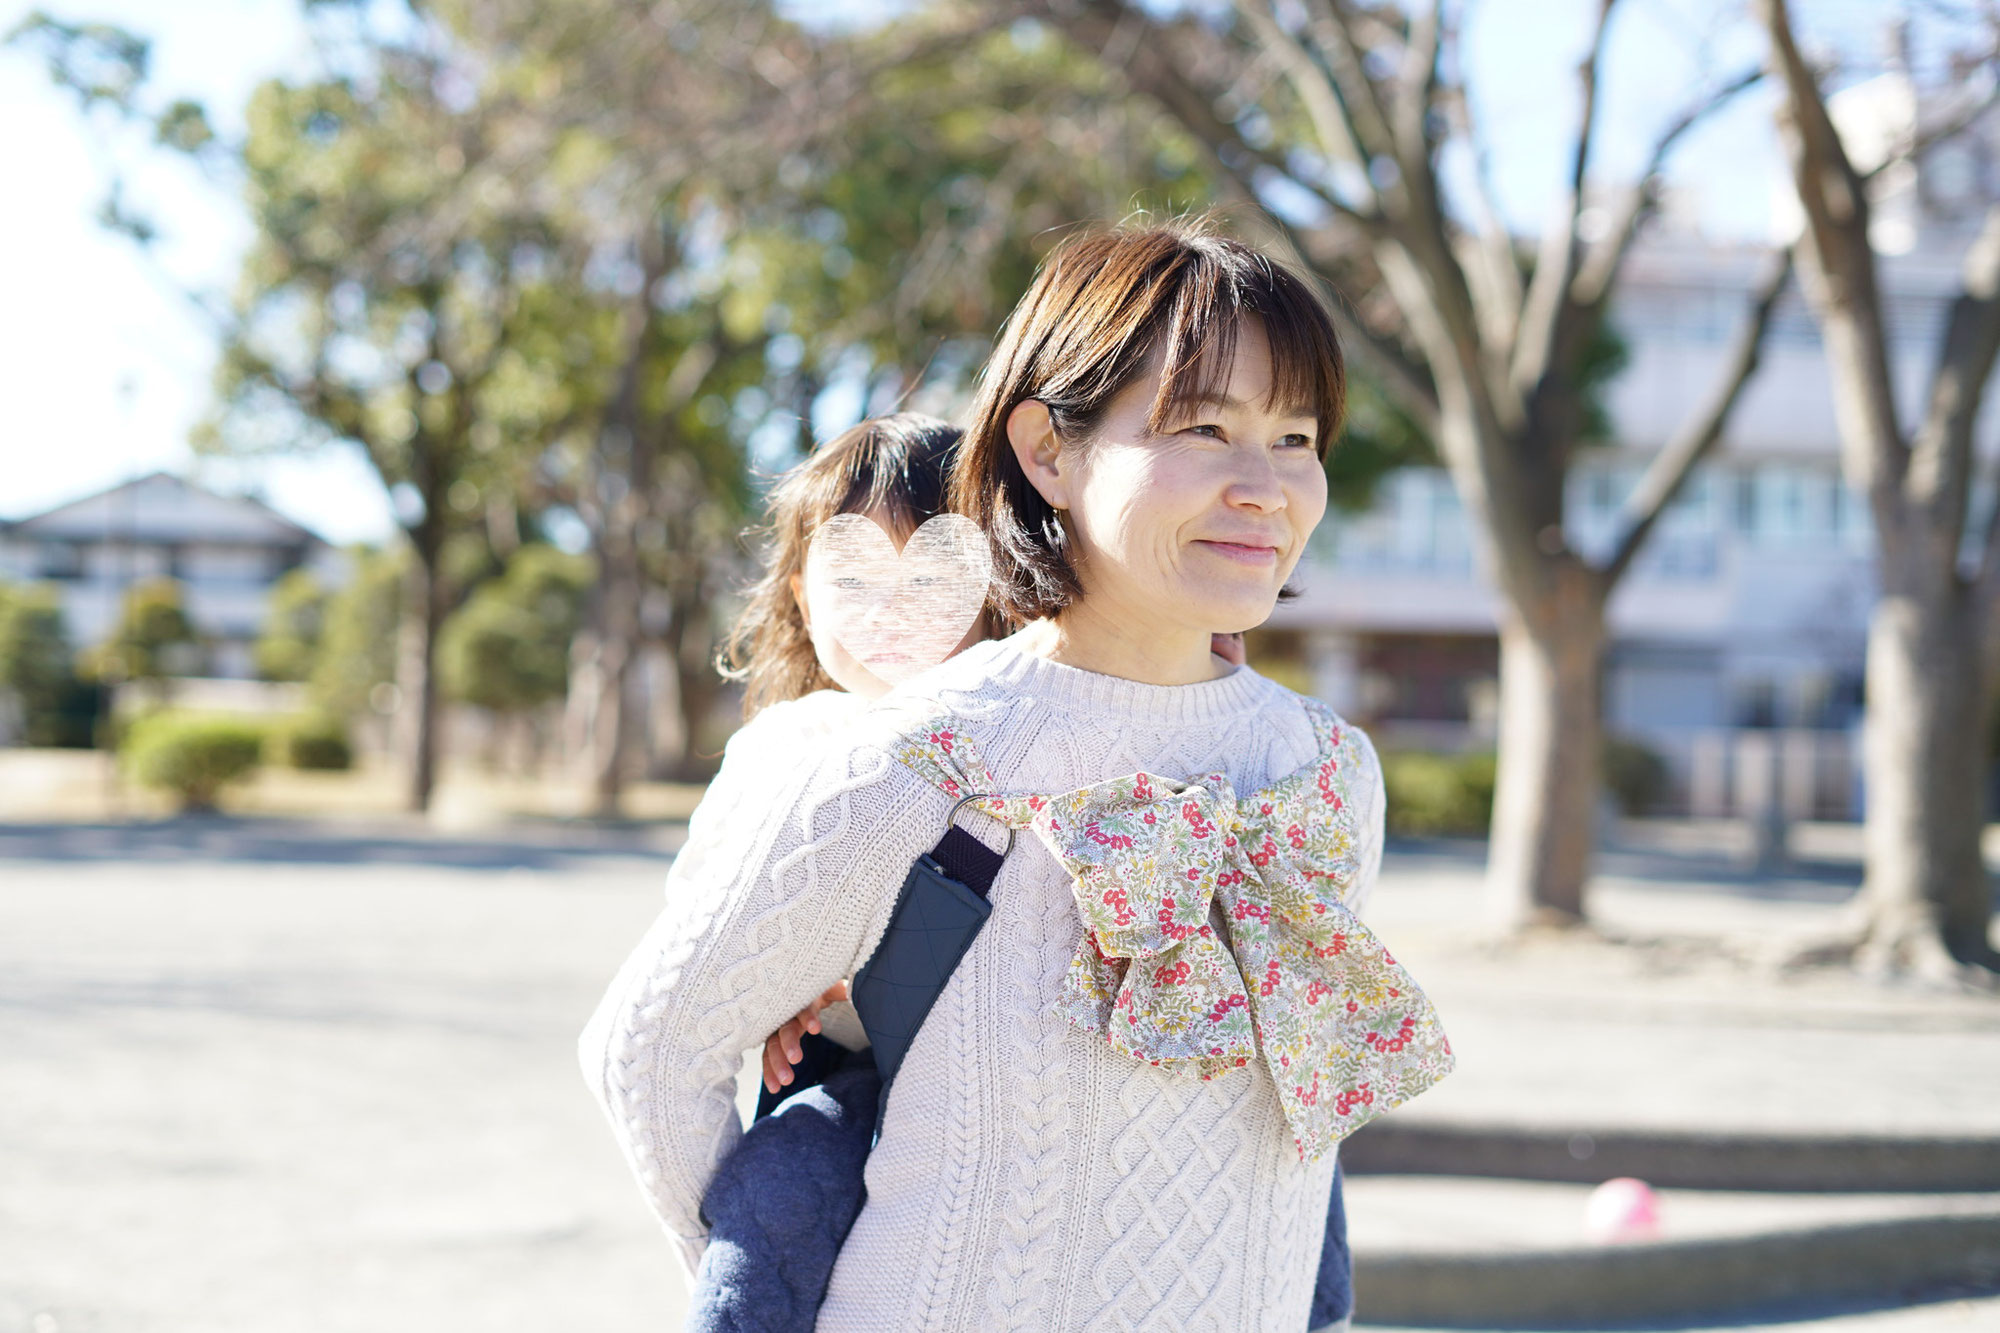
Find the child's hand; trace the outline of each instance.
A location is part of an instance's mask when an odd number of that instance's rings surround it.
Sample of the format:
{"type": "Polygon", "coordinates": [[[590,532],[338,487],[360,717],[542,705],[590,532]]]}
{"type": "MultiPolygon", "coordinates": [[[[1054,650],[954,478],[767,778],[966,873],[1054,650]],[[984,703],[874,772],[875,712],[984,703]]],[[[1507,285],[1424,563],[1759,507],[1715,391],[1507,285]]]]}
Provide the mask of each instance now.
{"type": "Polygon", "coordinates": [[[794,1080],[793,1066],[804,1057],[800,1039],[805,1032],[817,1034],[822,1030],[817,1014],[824,1006],[848,999],[847,982],[836,983],[768,1038],[764,1050],[764,1085],[769,1092],[776,1094],[782,1085],[790,1085],[794,1080]]]}
{"type": "Polygon", "coordinates": [[[1212,634],[1211,651],[1234,665],[1243,666],[1247,660],[1243,635],[1239,632],[1228,634],[1212,634]]]}

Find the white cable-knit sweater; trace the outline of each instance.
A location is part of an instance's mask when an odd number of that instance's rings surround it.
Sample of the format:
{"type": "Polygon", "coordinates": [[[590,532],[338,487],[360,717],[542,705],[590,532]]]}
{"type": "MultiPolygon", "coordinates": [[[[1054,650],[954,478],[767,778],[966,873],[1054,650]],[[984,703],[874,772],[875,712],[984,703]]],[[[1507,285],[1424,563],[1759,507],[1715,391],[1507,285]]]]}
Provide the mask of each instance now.
{"type": "MultiPolygon", "coordinates": [[[[897,1330],[1304,1330],[1334,1162],[1302,1165],[1267,1073],[1257,1063],[1208,1082],[1139,1063],[1050,1012],[1082,930],[1066,874],[1036,838],[1020,837],[992,889],[994,911],[907,1053],[866,1171],[867,1201],[840,1255],[817,1327],[839,1333],[897,1330]]],[[[581,1041],[582,1062],[655,1209],[692,1258],[703,1243],[698,1204],[717,1164],[742,1131],[731,1098],[740,1056],[831,983],[852,974],[875,946],[912,859],[940,838],[949,799],[887,752],[899,730],[942,709],[958,717],[1009,791],[1060,792],[1142,770],[1175,777],[1220,771],[1244,794],[1298,769],[1316,750],[1313,728],[1297,696],[1246,668],[1209,683],[1157,687],[1049,663],[1004,640],[979,644],[896,691],[788,774],[725,784],[744,808],[701,812],[707,848],[673,867],[667,909],[626,964],[581,1041]]],[[[1365,742],[1368,850],[1354,905],[1372,883],[1381,849],[1380,769],[1365,742]]],[[[988,824],[975,830],[998,847],[1005,833],[988,824]]]]}

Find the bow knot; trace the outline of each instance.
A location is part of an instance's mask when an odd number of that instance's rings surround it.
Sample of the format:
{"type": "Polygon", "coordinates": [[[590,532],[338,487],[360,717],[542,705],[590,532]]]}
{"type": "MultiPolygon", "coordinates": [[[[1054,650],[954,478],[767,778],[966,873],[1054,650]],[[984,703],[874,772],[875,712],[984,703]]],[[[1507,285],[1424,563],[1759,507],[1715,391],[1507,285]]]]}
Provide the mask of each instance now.
{"type": "MultiPolygon", "coordinates": [[[[1261,1057],[1276,1082],[1280,1102],[1302,1154],[1313,1159],[1365,1122],[1418,1094],[1451,1069],[1451,1049],[1427,997],[1344,902],[1360,868],[1360,843],[1347,793],[1360,752],[1329,709],[1306,699],[1320,744],[1314,762],[1243,800],[1221,773],[1178,782],[1143,772],[1059,794],[994,794],[979,807],[1012,827],[1033,829],[1068,872],[1086,936],[1065,977],[1058,1006],[1074,1024],[1105,1035],[1114,1048],[1151,1063],[1212,1077],[1261,1057]]],[[[912,732],[897,757],[953,796],[997,788],[975,745],[946,718],[912,732]]]]}

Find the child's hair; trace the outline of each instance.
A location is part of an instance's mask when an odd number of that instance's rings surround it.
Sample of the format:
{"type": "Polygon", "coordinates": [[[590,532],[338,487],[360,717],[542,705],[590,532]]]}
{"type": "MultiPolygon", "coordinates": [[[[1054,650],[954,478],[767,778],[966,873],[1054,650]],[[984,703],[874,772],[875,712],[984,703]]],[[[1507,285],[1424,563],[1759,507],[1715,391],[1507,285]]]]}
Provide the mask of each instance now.
{"type": "Polygon", "coordinates": [[[766,567],[723,646],[717,664],[725,677],[745,681],[745,719],[767,706],[836,685],[819,662],[791,586],[792,575],[803,574],[808,544],[817,527],[836,515],[874,511],[885,515],[905,535],[944,510],[946,477],[961,431],[946,421],[918,413],[894,413],[862,422],[823,444],[781,478],[768,495],[769,518],[761,530],[767,539],[766,567]]]}

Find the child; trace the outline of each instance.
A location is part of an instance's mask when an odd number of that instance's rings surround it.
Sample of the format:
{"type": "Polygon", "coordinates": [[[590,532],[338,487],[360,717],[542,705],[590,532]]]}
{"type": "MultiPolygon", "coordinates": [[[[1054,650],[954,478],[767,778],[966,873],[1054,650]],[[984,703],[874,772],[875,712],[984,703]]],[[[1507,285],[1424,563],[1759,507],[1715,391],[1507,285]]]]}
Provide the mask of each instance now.
{"type": "MultiPolygon", "coordinates": [[[[811,1329],[839,1249],[863,1202],[862,1179],[881,1087],[857,1019],[838,984],[766,1041],[758,1117],[709,1185],[703,1209],[711,1233],[696,1274],[686,1329],[700,1333],[811,1329]]],[[[868,645],[844,645],[822,625],[815,633],[803,576],[808,546],[817,528],[839,514],[872,517],[901,546],[921,523],[944,510],[945,476],[959,430],[938,419],[902,412],[863,423],[830,441],[782,480],[770,495],[769,562],[723,652],[725,674],[745,681],[747,721],[726,746],[724,765],[696,814],[682,856],[699,856],[722,841],[719,824],[773,773],[797,764],[814,741],[832,735],[890,687],[867,666],[868,645]]],[[[1347,1313],[1348,1263],[1337,1182],[1313,1309],[1315,1327],[1347,1313]]],[[[983,611],[953,654],[1001,629],[983,611]]],[[[1233,663],[1243,662],[1241,635],[1216,636],[1215,651],[1233,663]]]]}

